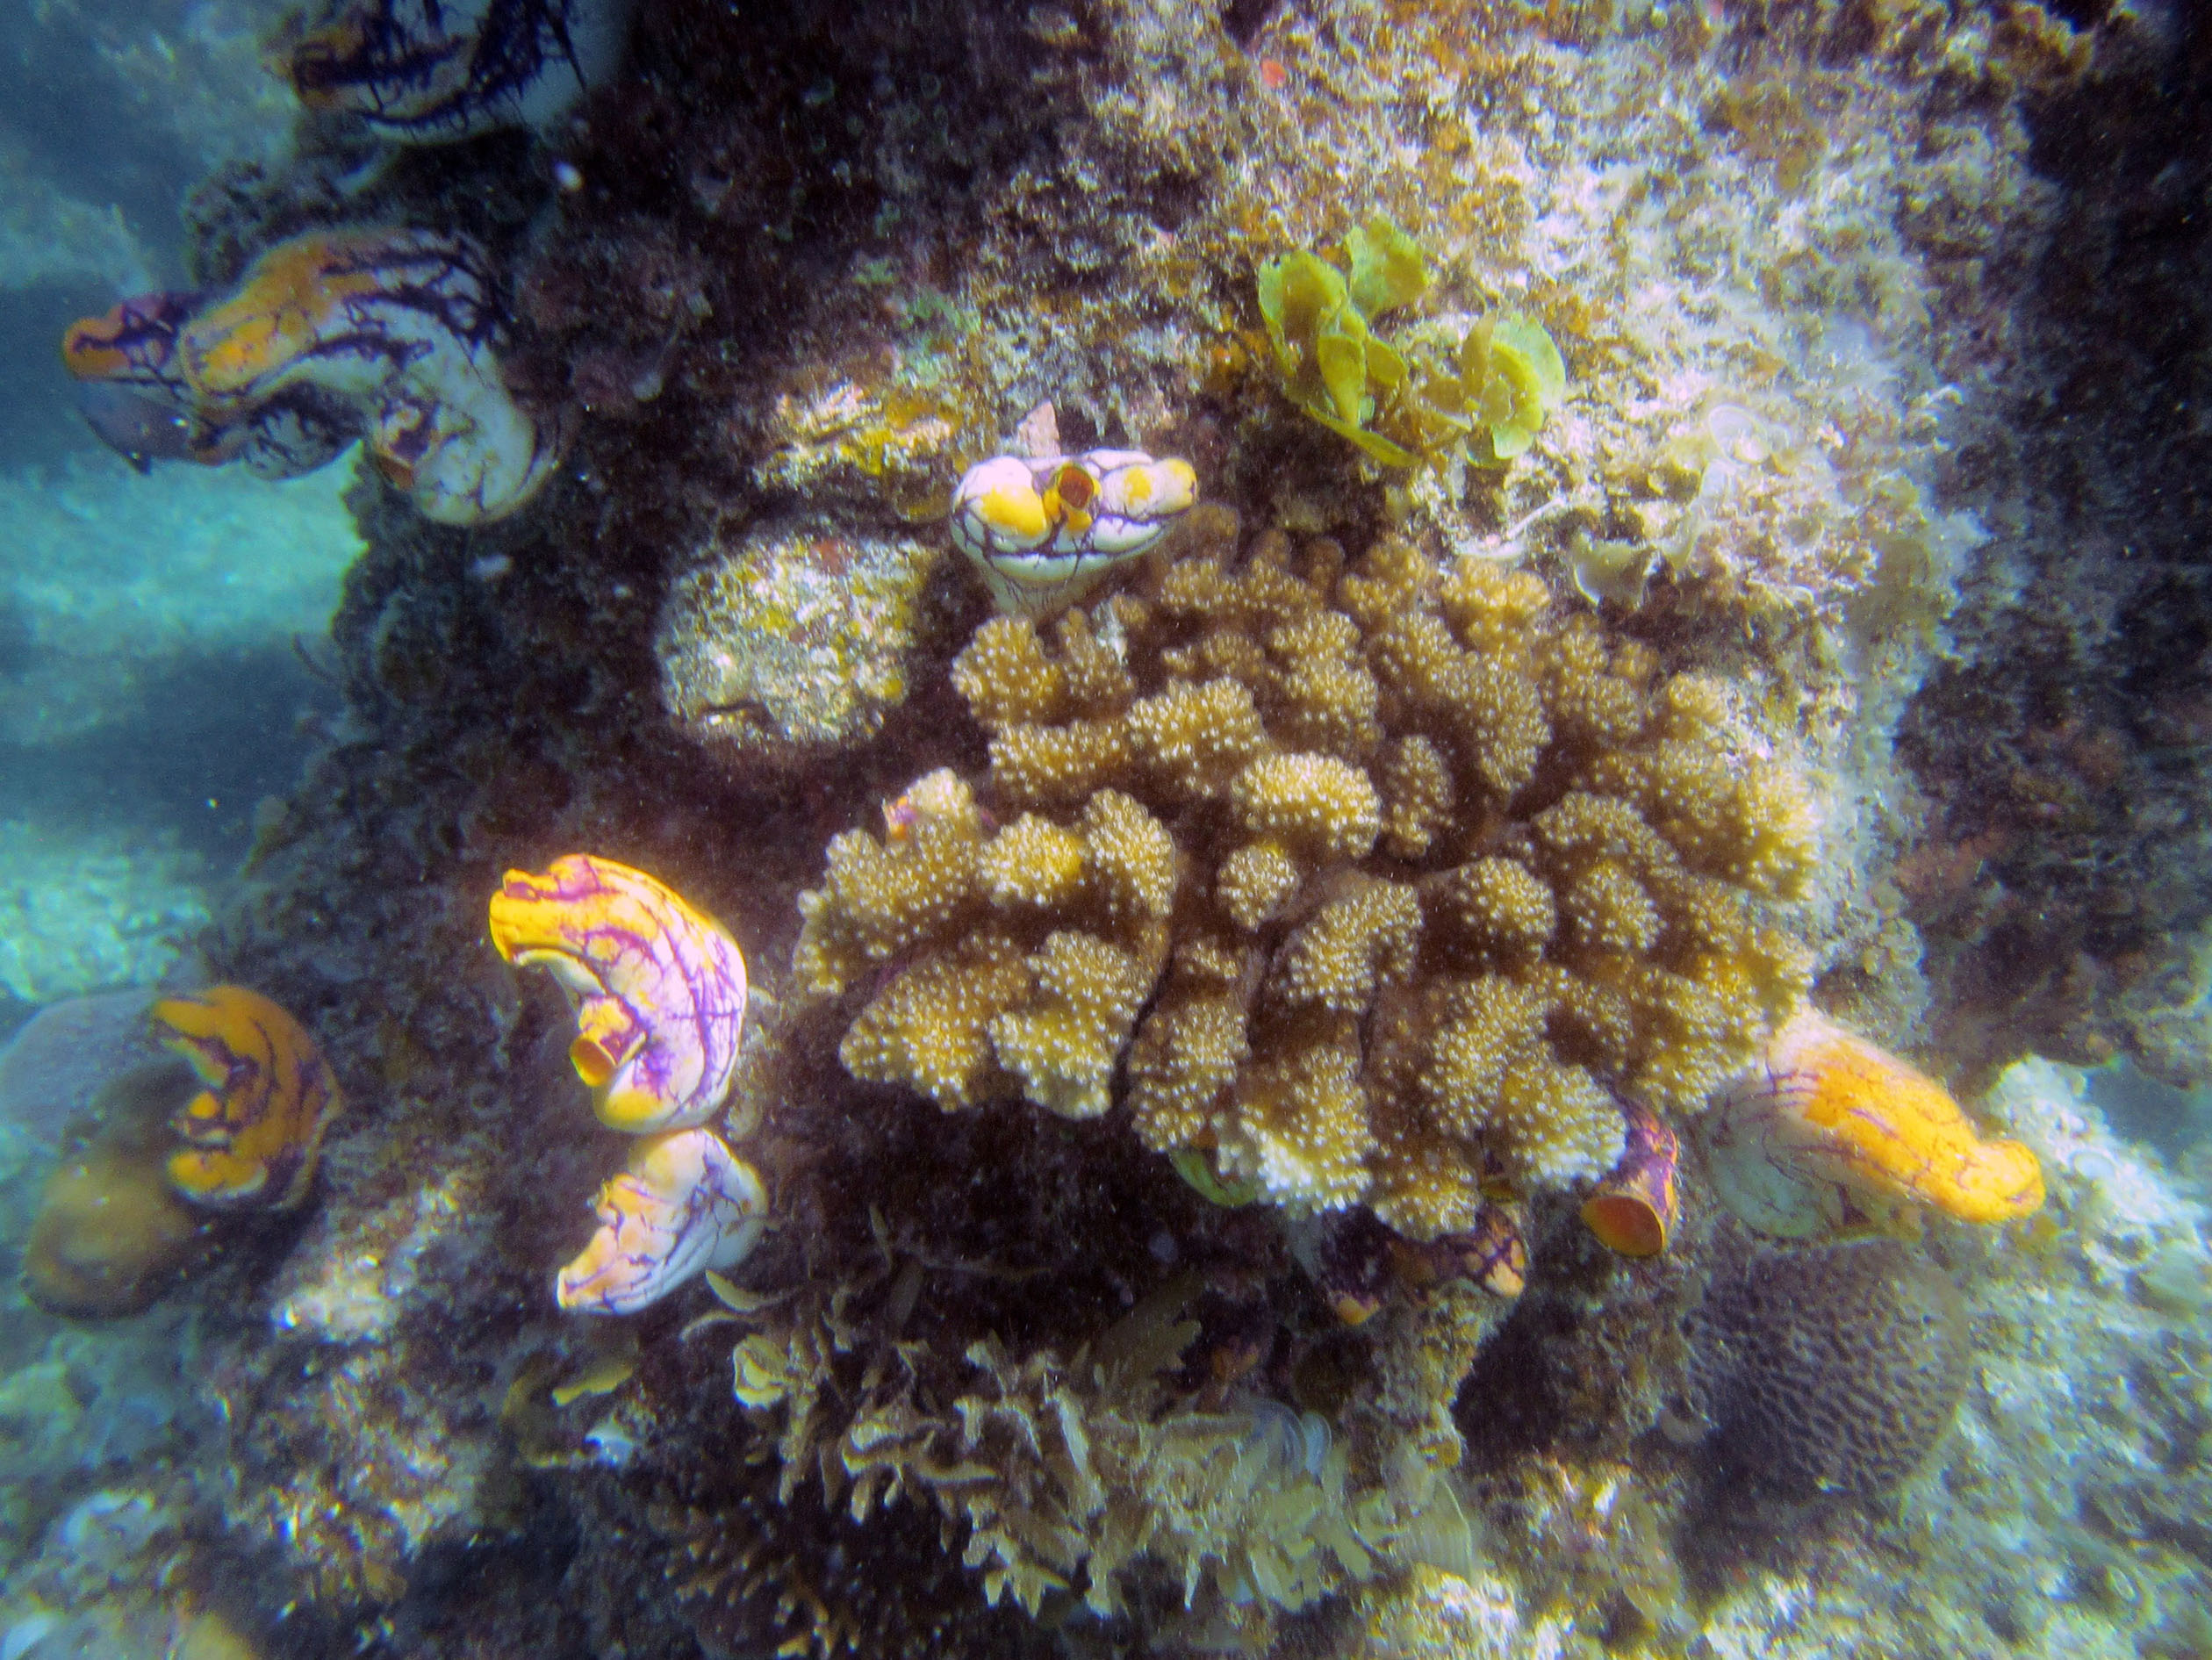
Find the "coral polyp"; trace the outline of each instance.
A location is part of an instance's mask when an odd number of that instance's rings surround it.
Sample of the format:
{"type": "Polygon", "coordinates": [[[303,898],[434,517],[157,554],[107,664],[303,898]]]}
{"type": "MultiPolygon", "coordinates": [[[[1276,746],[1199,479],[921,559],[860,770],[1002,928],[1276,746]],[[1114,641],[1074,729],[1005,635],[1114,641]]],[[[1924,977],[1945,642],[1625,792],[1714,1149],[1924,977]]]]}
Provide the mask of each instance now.
{"type": "Polygon", "coordinates": [[[1936,1267],[1890,1241],[1760,1253],[1713,1283],[1693,1324],[1698,1340],[1691,1374],[1698,1405],[1715,1429],[1714,1450],[1733,1469],[1763,1484],[1794,1494],[1879,1495],[1912,1473],[1948,1427],[1967,1382],[1971,1357],[1965,1313],[1956,1289],[1936,1267]]]}

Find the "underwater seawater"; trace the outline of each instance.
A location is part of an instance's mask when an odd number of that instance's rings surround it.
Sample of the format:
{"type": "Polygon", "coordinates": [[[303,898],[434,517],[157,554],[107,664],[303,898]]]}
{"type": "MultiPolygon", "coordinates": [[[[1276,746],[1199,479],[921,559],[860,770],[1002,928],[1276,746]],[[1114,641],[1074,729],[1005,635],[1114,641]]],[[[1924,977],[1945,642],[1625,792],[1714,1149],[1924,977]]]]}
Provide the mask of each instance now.
{"type": "Polygon", "coordinates": [[[141,478],[106,454],[79,452],[55,468],[0,475],[0,840],[14,877],[0,892],[0,990],[25,1007],[117,986],[156,984],[210,923],[212,883],[246,849],[257,801],[295,783],[310,742],[294,725],[309,710],[335,711],[336,697],[299,643],[322,641],[359,540],[341,503],[342,469],[278,487],[217,470],[167,468],[141,478]]]}
{"type": "Polygon", "coordinates": [[[2172,1660],[2212,1655],[2212,17],[2178,0],[907,0],[0,1],[0,1660],[1280,1656],[1281,1660],[2172,1660]]]}

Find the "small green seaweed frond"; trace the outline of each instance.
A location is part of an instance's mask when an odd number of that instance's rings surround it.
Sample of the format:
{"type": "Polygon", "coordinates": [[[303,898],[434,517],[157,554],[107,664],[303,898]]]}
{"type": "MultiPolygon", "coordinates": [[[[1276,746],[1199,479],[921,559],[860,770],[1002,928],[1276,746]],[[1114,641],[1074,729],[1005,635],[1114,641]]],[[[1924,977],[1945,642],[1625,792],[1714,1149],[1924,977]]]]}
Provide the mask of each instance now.
{"type": "Polygon", "coordinates": [[[1261,1194],[1258,1183],[1224,1178],[1207,1153],[1196,1149],[1182,1149],[1171,1152],[1167,1156],[1177,1174],[1192,1188],[1210,1202],[1224,1208],[1238,1208],[1255,1203],[1261,1194]]]}
{"type": "Polygon", "coordinates": [[[1540,325],[1521,315],[1510,313],[1470,329],[1459,349],[1460,388],[1469,394],[1476,434],[1490,440],[1491,456],[1475,454],[1473,459],[1503,464],[1530,447],[1548,411],[1563,399],[1566,382],[1565,363],[1555,342],[1540,325]]]}

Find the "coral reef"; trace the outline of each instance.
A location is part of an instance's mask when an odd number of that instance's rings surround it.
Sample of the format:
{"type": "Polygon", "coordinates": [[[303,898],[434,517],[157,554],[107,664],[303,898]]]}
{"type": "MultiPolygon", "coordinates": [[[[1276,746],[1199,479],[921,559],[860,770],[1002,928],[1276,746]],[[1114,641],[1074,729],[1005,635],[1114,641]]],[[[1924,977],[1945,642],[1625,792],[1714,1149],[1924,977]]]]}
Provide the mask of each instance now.
{"type": "MultiPolygon", "coordinates": [[[[390,490],[356,493],[365,546],[335,627],[347,712],[302,781],[262,820],[247,880],[205,946],[223,976],[276,989],[321,1037],[349,1096],[375,1102],[332,1150],[273,1274],[226,1264],[183,1306],[207,1327],[187,1364],[222,1426],[141,1461],[154,1513],[175,1499],[193,1556],[118,1557],[147,1583],[249,1585],[292,1652],[626,1654],[1009,1642],[1292,1651],[2110,1654],[2202,1599],[2201,1331],[2172,1311],[2196,1223],[2061,1090],[2000,1103],[2056,1202],[1999,1237],[1935,1213],[1926,1245],[1971,1298],[1982,1356],[1941,1477],[1907,1480],[1880,1512],[1758,1498],[1739,1532],[1697,1512],[1698,1460],[1647,1434],[1680,1294],[1712,1267],[1713,1204],[1693,1156],[1663,1254],[1624,1260],[1558,1194],[1626,1149],[1613,1085],[1679,1120],[1708,1067],[1747,1060],[1814,962],[1823,1004],[1890,1043],[1973,1061],[2002,1055],[2011,988],[2088,966],[2043,995],[2051,1029],[2147,1043],[2113,1022],[2146,914],[2093,921],[2140,873],[2183,894],[2190,675],[2180,650],[2144,652],[2144,744],[2109,717],[2130,706],[2095,644],[2083,679],[2093,716],[2024,740],[2061,710],[2082,604],[2120,561],[2049,560],[2029,601],[2066,647],[2024,674],[1985,650],[2016,548],[2044,532],[1982,492],[2007,467],[2007,426],[2079,422],[2071,363],[2113,384],[2147,325],[2097,305],[2052,303],[2032,386],[2009,310],[2038,241],[2059,229],[2033,163],[2079,177],[2114,152],[2040,124],[2098,113],[2146,201],[2165,203],[2169,273],[2191,271],[2186,97],[2128,97],[2162,24],[2143,9],[947,4],[641,8],[634,72],[535,143],[519,133],[387,155],[372,170],[310,129],[299,162],[200,196],[193,280],[233,283],[252,256],[344,222],[439,226],[516,274],[502,374],[587,413],[550,511],[463,533],[425,522],[390,490]],[[564,1049],[578,1033],[483,949],[483,895],[569,846],[619,846],[736,924],[770,964],[809,882],[826,896],[801,965],[828,962],[850,1004],[792,1011],[748,1154],[772,1179],[779,1218],[730,1287],[777,1397],[732,1405],[718,1326],[665,1303],[621,1326],[638,1338],[628,1383],[569,1405],[560,1457],[520,1444],[491,1407],[532,1369],[604,1380],[609,1323],[566,1320],[542,1297],[573,1204],[601,1181],[611,1139],[594,1139],[564,1049]],[[1048,629],[995,624],[970,649],[963,682],[985,685],[994,755],[941,693],[930,607],[770,615],[734,641],[727,695],[780,729],[716,751],[665,721],[658,625],[687,550],[758,549],[780,593],[822,593],[857,547],[920,588],[915,528],[1021,411],[1053,398],[1066,450],[1187,456],[1211,496],[1299,538],[1239,567],[1196,508],[1176,533],[1194,557],[1048,629]],[[1511,465],[1369,475],[1354,448],[1288,418],[1250,277],[1274,253],[1329,246],[1379,214],[1426,250],[1422,314],[1390,337],[1449,354],[1484,317],[1540,319],[1576,384],[1511,465]],[[1270,1181],[1275,1194],[1379,1194],[1375,1173],[1423,1151],[1463,1188],[1436,1199],[1460,1226],[1397,1253],[1229,1206],[1270,1181]],[[1886,748],[1964,582],[1971,628],[1963,698],[1923,704],[1920,774],[1959,818],[1892,880],[1883,874],[1920,809],[1886,748]],[[1819,796],[1821,857],[1735,861],[1710,833],[1716,773],[1730,788],[1799,767],[1819,796]],[[1260,1514],[1391,1513],[1368,1577],[1328,1545],[1307,1556],[1183,1503],[1179,1483],[1251,1473],[1260,1514]],[[1634,804],[1601,825],[1569,808],[1619,713],[1696,730],[1681,799],[1608,773],[1601,794],[1634,804]],[[1988,808],[2009,827],[2015,977],[1980,1001],[1976,865],[1988,808]],[[1481,1513],[1481,1557],[1400,1574],[1409,1492],[1459,1492],[1481,1513]],[[1411,1283],[1511,1215],[1527,1288],[1512,1311],[1463,1277],[1411,1283]],[[1100,1396],[1116,1331],[1198,1329],[1129,1391],[1142,1421],[1100,1396]],[[1809,961],[1760,945],[1764,899],[1803,885],[1809,961]],[[1368,1132],[1391,1110],[1419,1148],[1299,1157],[1313,1135],[1368,1132]],[[1181,1538],[1124,1558],[1124,1521],[1203,1517],[1227,1555],[1181,1538]],[[822,843],[888,796],[881,835],[820,873],[822,843]],[[820,684],[896,662],[913,721],[894,724],[888,679],[855,696],[820,684]],[[856,1443],[849,1425],[897,1406],[914,1441],[856,1443]],[[980,1570],[1002,1576],[1000,1624],[941,1624],[948,1604],[987,1615],[980,1570]],[[1130,1100],[1213,1200],[1127,1132],[1130,1100]],[[893,1088],[841,1071],[837,1045],[866,1013],[863,1064],[893,1088]],[[1961,953],[1921,981],[1915,919],[1961,953]],[[1477,646],[1454,596],[1505,596],[1477,646]],[[1079,1592],[1110,1599],[1117,1624],[1060,1618],[1079,1592]],[[814,1458],[772,1447],[805,1411],[814,1458]],[[1387,593],[1392,546],[1422,591],[1387,593]],[[1200,1285],[1177,1309],[1153,1300],[1185,1272],[1200,1285]]],[[[2133,373],[2130,406],[2173,427],[2194,358],[2179,327],[2133,373]]],[[[2184,547],[2180,442],[2142,446],[2167,483],[2147,546],[2184,547]]],[[[2034,456],[2050,493],[2123,526],[2140,505],[2034,456]]],[[[2055,303],[2094,291],[2100,239],[2067,237],[2055,303]]],[[[66,1517],[94,1477],[42,1487],[11,1543],[66,1517]]]]}
{"type": "Polygon", "coordinates": [[[1125,595],[1065,616],[1050,644],[1030,621],[989,622],[956,663],[953,679],[991,739],[990,817],[959,779],[935,774],[908,796],[913,816],[886,838],[850,831],[832,844],[826,884],[803,898],[797,983],[816,998],[840,993],[886,963],[894,971],[853,1021],[842,1053],[857,1077],[908,1082],[948,1108],[1013,1093],[1070,1117],[1103,1112],[1126,1045],[1129,1103],[1138,1135],[1158,1151],[1209,1150],[1222,1174],[1294,1208],[1364,1204],[1418,1240],[1475,1227],[1486,1174],[1541,1188],[1605,1171],[1622,1150],[1612,1088],[1680,1114],[1746,1062],[1806,983],[1802,950],[1754,916],[1755,902],[1802,892],[1814,847],[1807,801],[1781,768],[1739,761],[1724,694],[1709,681],[1663,675],[1648,650],[1552,609],[1542,584],[1468,559],[1439,579],[1416,550],[1386,541],[1347,568],[1335,546],[1264,536],[1233,564],[1233,520],[1209,520],[1203,545],[1125,595]]]}
{"type": "Polygon", "coordinates": [[[2043,1175],[2034,1153],[2015,1140],[1983,1139],[1948,1091],[1913,1067],[1808,1007],[1775,1033],[1759,1065],[1729,1087],[1701,1126],[1718,1194],[1740,1219],[1769,1236],[1800,1239],[1855,1227],[1910,1228],[1917,1225],[1917,1206],[1929,1205],[1967,1222],[2008,1223],[2033,1214],[2044,1201],[2043,1175]]]}
{"type": "Polygon", "coordinates": [[[736,1398],[776,1429],[786,1491],[819,1469],[829,1497],[861,1521],[903,1497],[937,1510],[955,1530],[991,1604],[1010,1599],[1035,1615],[1051,1593],[1074,1591],[1100,1615],[1130,1610],[1145,1571],[1159,1572],[1200,1618],[1264,1620],[1271,1610],[1302,1608],[1332,1589],[1369,1576],[1405,1522],[1398,1498],[1379,1486],[1359,1487],[1324,1424],[1261,1400],[1208,1411],[1170,1395],[1164,1380],[1199,1328],[1176,1317],[1189,1284],[1172,1283],[1073,1357],[1039,1349],[1019,1360],[988,1337],[966,1351],[954,1398],[933,1409],[909,1369],[873,1370],[857,1404],[837,1405],[822,1389],[830,1355],[858,1347],[836,1306],[743,1312],[758,1329],[736,1347],[736,1398]]]}
{"type": "Polygon", "coordinates": [[[179,1193],[197,1204],[220,1210],[248,1208],[293,1209],[304,1201],[313,1182],[323,1137],[329,1124],[343,1109],[342,1096],[313,1039],[285,1010],[259,994],[238,986],[218,985],[190,995],[160,999],[149,1010],[150,1022],[164,1045],[183,1057],[205,1088],[179,1108],[172,1125],[184,1146],[167,1160],[168,1178],[179,1193]]]}
{"type": "Polygon", "coordinates": [[[916,644],[928,638],[929,585],[942,550],[916,535],[858,533],[830,521],[774,521],[726,538],[718,531],[694,551],[695,564],[672,582],[655,640],[664,705],[686,735],[736,771],[759,765],[794,769],[875,736],[906,701],[916,672],[916,644]]]}
{"type": "Polygon", "coordinates": [[[1966,1385],[1970,1357],[1965,1311],[1957,1291],[1940,1269],[1893,1242],[1872,1242],[1756,1254],[1738,1272],[1708,1285],[1698,1318],[1692,1384],[1713,1427],[1713,1449],[1730,1468],[1768,1486],[1792,1493],[1876,1495],[1895,1486],[1921,1463],[1949,1425],[1966,1385]]]}

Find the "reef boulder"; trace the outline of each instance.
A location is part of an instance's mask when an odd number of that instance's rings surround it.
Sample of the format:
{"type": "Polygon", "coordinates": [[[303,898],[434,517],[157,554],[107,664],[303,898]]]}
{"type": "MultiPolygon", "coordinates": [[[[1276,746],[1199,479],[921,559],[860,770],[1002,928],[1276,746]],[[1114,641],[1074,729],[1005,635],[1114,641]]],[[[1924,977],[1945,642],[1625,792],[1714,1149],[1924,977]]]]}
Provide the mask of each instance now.
{"type": "Polygon", "coordinates": [[[1947,1429],[1965,1387],[1971,1353],[1965,1310],[1955,1288],[1936,1266],[1902,1245],[1885,1241],[1761,1253],[1713,1283],[1691,1326],[1694,1346],[1691,1378],[1713,1432],[1707,1448],[1727,1470],[1781,1495],[1878,1497],[1912,1475],[1947,1429]]]}
{"type": "Polygon", "coordinates": [[[700,549],[692,568],[677,580],[663,609],[657,643],[664,706],[683,732],[733,767],[801,764],[875,735],[910,690],[909,662],[924,620],[924,593],[942,549],[917,536],[858,532],[827,521],[795,520],[760,525],[726,538],[719,532],[700,549]]]}

